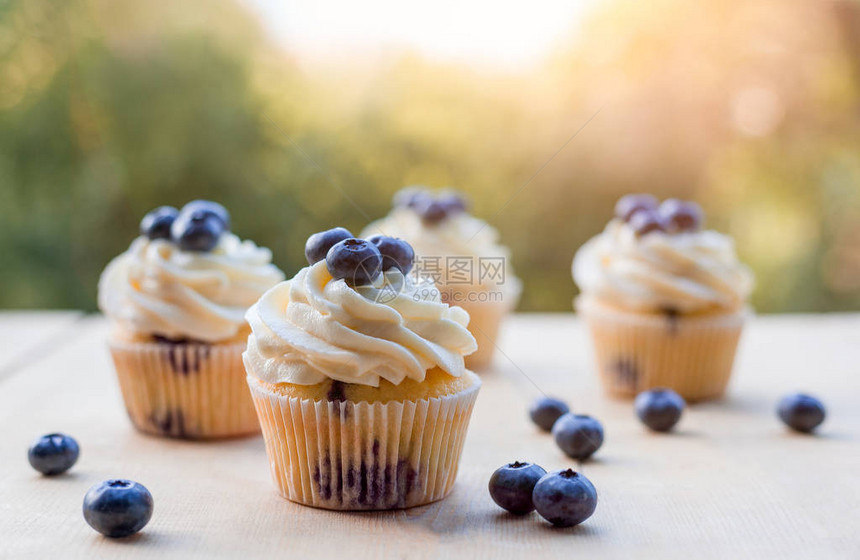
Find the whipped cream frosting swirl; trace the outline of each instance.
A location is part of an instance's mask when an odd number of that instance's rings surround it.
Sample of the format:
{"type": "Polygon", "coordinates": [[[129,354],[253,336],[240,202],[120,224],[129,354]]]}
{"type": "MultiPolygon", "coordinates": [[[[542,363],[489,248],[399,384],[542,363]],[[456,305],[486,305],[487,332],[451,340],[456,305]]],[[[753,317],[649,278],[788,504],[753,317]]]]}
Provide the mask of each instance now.
{"type": "Polygon", "coordinates": [[[370,285],[352,288],[342,280],[333,280],[323,260],[299,271],[294,278],[272,288],[249,310],[246,316],[252,331],[244,358],[250,372],[265,382],[313,385],[328,379],[377,387],[382,379],[398,384],[407,378],[422,382],[429,368],[437,367],[458,378],[465,372],[464,356],[477,350],[476,341],[466,328],[470,317],[464,309],[443,304],[432,283],[414,283],[395,269],[385,272],[370,285]]]}
{"type": "Polygon", "coordinates": [[[248,308],[268,289],[284,279],[284,274],[271,263],[272,255],[268,249],[259,247],[250,241],[242,241],[233,233],[225,233],[211,252],[189,252],[180,250],[175,244],[163,239],[152,240],[142,237],[135,239],[128,250],[111,261],[102,274],[99,283],[99,308],[119,327],[135,333],[209,342],[219,342],[238,336],[246,326],[244,315],[248,308]]]}
{"type": "Polygon", "coordinates": [[[465,212],[454,215],[436,224],[425,224],[416,212],[407,208],[394,208],[387,216],[371,223],[362,231],[361,236],[366,237],[379,234],[400,238],[411,244],[418,258],[441,257],[441,266],[445,266],[447,257],[461,257],[472,259],[472,269],[473,283],[469,284],[458,282],[440,282],[440,288],[448,289],[461,287],[465,289],[479,288],[497,290],[503,293],[505,300],[515,305],[522,288],[521,282],[515,275],[511,265],[510,252],[506,247],[500,244],[498,231],[485,222],[465,212]],[[479,273],[479,258],[503,259],[504,273],[504,281],[495,276],[482,279],[479,273]]]}
{"type": "Polygon", "coordinates": [[[654,312],[670,310],[687,314],[723,310],[734,310],[743,306],[753,287],[753,278],[749,269],[738,260],[732,238],[711,230],[672,234],[654,232],[638,237],[629,225],[617,219],[610,222],[604,231],[583,245],[577,253],[573,263],[573,277],[584,295],[594,296],[611,305],[638,312],[654,312]]]}

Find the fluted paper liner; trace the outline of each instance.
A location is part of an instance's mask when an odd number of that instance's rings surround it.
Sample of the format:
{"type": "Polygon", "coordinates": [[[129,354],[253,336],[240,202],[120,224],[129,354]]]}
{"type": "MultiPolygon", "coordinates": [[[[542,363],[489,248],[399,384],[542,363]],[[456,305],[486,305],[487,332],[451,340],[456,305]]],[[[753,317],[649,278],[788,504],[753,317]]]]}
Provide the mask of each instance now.
{"type": "Polygon", "coordinates": [[[738,343],[746,317],[751,313],[747,310],[697,317],[629,313],[602,306],[587,299],[579,298],[576,303],[577,309],[589,328],[594,345],[597,368],[605,390],[615,396],[631,397],[644,390],[659,387],[672,388],[688,401],[697,401],[718,398],[724,394],[730,379],[738,343]]]}
{"type": "Polygon", "coordinates": [[[470,417],[481,382],[457,393],[437,398],[379,403],[317,400],[283,396],[269,389],[250,375],[248,381],[262,429],[273,478],[282,496],[292,501],[311,506],[337,510],[379,510],[411,507],[430,503],[444,498],[453,488],[470,417]]]}
{"type": "Polygon", "coordinates": [[[225,438],[258,434],[260,429],[245,380],[246,374],[241,356],[246,344],[216,344],[149,342],[125,342],[111,340],[109,344],[126,408],[133,425],[142,432],[161,436],[190,439],[225,438]]]}

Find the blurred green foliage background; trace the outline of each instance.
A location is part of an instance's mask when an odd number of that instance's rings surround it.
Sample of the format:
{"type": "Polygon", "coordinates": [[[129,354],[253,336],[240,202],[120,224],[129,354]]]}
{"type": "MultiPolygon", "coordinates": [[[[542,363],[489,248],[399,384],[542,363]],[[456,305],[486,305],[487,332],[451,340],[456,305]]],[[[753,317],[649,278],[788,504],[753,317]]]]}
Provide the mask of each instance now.
{"type": "Polygon", "coordinates": [[[357,231],[389,210],[391,195],[405,184],[452,185],[470,194],[475,213],[494,224],[514,253],[514,265],[526,285],[521,310],[569,310],[575,293],[569,266],[576,248],[604,227],[616,198],[631,191],[697,199],[708,210],[710,225],[736,236],[739,251],[758,276],[754,305],[762,312],[860,310],[860,8],[855,2],[613,0],[597,3],[566,43],[538,65],[515,71],[497,71],[429,60],[399,49],[380,59],[349,59],[304,65],[267,38],[255,16],[236,1],[0,0],[0,308],[95,308],[96,282],[107,261],[130,244],[143,214],[154,206],[210,197],[231,209],[236,233],[273,249],[276,263],[290,276],[304,264],[303,247],[307,234],[339,224],[357,231]],[[547,164],[550,159],[591,116],[591,122],[547,164]]]}

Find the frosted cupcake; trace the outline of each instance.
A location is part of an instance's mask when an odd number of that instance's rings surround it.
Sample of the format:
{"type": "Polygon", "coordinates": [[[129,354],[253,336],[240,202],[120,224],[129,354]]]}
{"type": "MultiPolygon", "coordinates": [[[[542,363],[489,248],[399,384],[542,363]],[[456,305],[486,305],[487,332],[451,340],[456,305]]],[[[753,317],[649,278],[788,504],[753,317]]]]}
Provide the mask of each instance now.
{"type": "Polygon", "coordinates": [[[109,343],[125,405],[132,423],[143,432],[164,436],[197,439],[231,437],[259,433],[259,427],[247,387],[241,357],[250,329],[244,319],[245,312],[266,290],[284,279],[284,274],[271,263],[271,252],[230,233],[230,216],[220,204],[195,200],[180,210],[165,206],[148,213],[141,222],[141,233],[126,252],[113,259],[102,274],[99,284],[99,306],[111,323],[109,343]]]}
{"type": "Polygon", "coordinates": [[[573,276],[581,291],[574,305],[589,327],[593,339],[598,370],[605,388],[613,395],[632,396],[643,390],[656,387],[670,387],[690,401],[717,398],[724,394],[731,374],[738,341],[746,318],[750,312],[746,302],[753,285],[752,273],[737,259],[732,238],[714,231],[702,229],[703,213],[695,203],[671,199],[659,204],[651,195],[629,195],[618,201],[615,217],[603,232],[586,243],[578,252],[573,263],[573,276]]]}
{"type": "Polygon", "coordinates": [[[274,481],[283,497],[302,504],[336,510],[374,510],[413,507],[445,498],[453,486],[470,416],[481,381],[464,366],[464,356],[476,350],[476,342],[466,327],[470,318],[463,309],[443,303],[431,285],[413,283],[408,276],[413,250],[404,242],[391,239],[376,245],[339,228],[310,237],[306,253],[311,264],[297,273],[295,277],[270,289],[246,314],[252,331],[244,357],[250,387],[262,428],[274,481]]]}
{"type": "Polygon", "coordinates": [[[407,187],[395,195],[393,208],[389,215],[368,225],[362,233],[363,237],[371,238],[380,234],[404,239],[414,247],[416,254],[416,265],[413,275],[432,278],[441,293],[443,301],[460,306],[467,310],[471,318],[469,328],[478,343],[478,350],[467,358],[466,365],[474,370],[486,367],[492,360],[500,327],[506,315],[516,307],[521,291],[521,283],[514,274],[508,249],[498,243],[498,232],[485,222],[470,215],[463,197],[452,191],[433,192],[421,187],[407,187]]]}

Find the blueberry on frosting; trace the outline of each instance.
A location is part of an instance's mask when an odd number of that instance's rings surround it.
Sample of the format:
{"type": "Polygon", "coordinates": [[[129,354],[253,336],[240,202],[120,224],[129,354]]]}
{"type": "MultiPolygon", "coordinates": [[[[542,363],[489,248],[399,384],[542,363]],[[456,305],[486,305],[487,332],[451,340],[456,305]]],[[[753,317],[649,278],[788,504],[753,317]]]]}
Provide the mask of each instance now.
{"type": "Polygon", "coordinates": [[[152,240],[159,239],[170,239],[171,233],[171,227],[179,213],[179,210],[171,206],[161,206],[147,213],[140,223],[140,234],[152,240]]]}
{"type": "Polygon", "coordinates": [[[403,189],[394,196],[394,206],[400,208],[407,208],[416,212],[423,222],[428,225],[435,225],[454,215],[466,211],[467,205],[465,198],[460,194],[452,190],[448,190],[435,194],[426,188],[418,186],[411,186],[403,189]]]}
{"type": "Polygon", "coordinates": [[[696,231],[700,229],[704,219],[704,214],[701,207],[697,203],[689,201],[684,201],[677,199],[667,199],[659,206],[659,213],[668,231],[673,232],[683,232],[696,231]]]}
{"type": "Polygon", "coordinates": [[[630,221],[635,214],[640,211],[656,211],[658,207],[658,201],[654,196],[647,194],[632,194],[621,197],[616,204],[615,209],[615,216],[620,219],[626,221],[630,221]]]}
{"type": "Polygon", "coordinates": [[[230,231],[230,215],[222,205],[212,201],[196,200],[185,205],[181,211],[171,206],[161,206],[147,213],[141,221],[140,226],[141,235],[151,240],[163,239],[171,241],[184,251],[199,252],[207,252],[214,249],[223,233],[230,231]]]}
{"type": "Polygon", "coordinates": [[[413,209],[419,206],[421,202],[429,198],[432,198],[432,196],[427,188],[419,185],[415,185],[411,186],[405,187],[394,195],[393,202],[394,207],[412,208],[413,209]]]}
{"type": "Polygon", "coordinates": [[[353,234],[345,228],[339,227],[316,233],[310,236],[307,241],[305,247],[305,255],[309,264],[312,265],[326,258],[328,251],[336,244],[343,240],[353,238],[353,234]]]}
{"type": "Polygon", "coordinates": [[[362,239],[350,238],[339,242],[330,248],[326,256],[326,265],[329,272],[335,280],[343,279],[351,286],[367,285],[382,272],[382,256],[378,248],[368,240],[362,239]]]}
{"type": "Polygon", "coordinates": [[[382,235],[375,235],[366,239],[377,247],[382,256],[382,270],[386,271],[392,268],[397,268],[404,275],[409,273],[413,266],[415,253],[410,244],[401,239],[382,235]]]}
{"type": "Polygon", "coordinates": [[[622,197],[615,206],[615,214],[616,218],[625,222],[640,236],[656,231],[660,231],[672,234],[687,232],[695,232],[701,229],[704,219],[704,214],[701,207],[697,203],[673,198],[665,200],[660,204],[654,196],[646,194],[633,194],[622,197]]]}
{"type": "Polygon", "coordinates": [[[225,231],[231,231],[231,220],[230,215],[224,206],[216,202],[205,200],[195,200],[188,203],[183,207],[182,212],[195,213],[202,213],[208,216],[214,217],[221,221],[225,231]]]}
{"type": "Polygon", "coordinates": [[[183,251],[196,252],[208,252],[216,247],[221,236],[227,230],[222,218],[204,209],[198,208],[189,210],[187,205],[179,214],[171,226],[171,238],[183,251]]]}
{"type": "Polygon", "coordinates": [[[638,236],[643,236],[649,233],[659,231],[665,231],[664,225],[660,216],[656,211],[650,210],[640,210],[633,214],[629,221],[629,225],[635,231],[638,236]]]}

